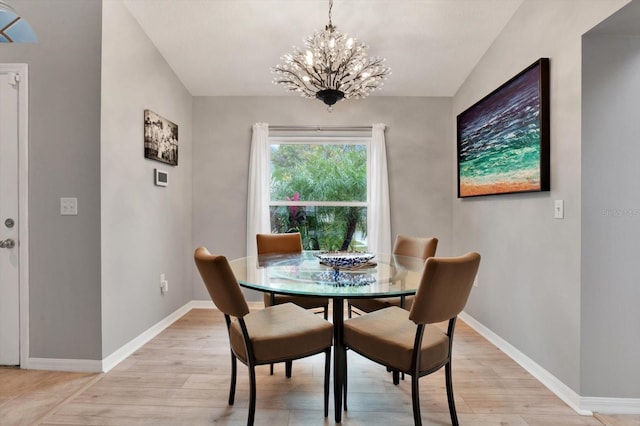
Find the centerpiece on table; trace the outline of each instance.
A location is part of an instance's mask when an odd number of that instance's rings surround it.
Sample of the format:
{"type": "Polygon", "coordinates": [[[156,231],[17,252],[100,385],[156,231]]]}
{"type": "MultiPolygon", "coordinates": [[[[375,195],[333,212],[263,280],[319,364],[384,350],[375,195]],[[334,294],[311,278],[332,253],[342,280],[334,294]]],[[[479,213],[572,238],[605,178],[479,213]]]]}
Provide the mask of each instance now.
{"type": "Polygon", "coordinates": [[[340,270],[352,270],[375,265],[370,262],[375,256],[375,254],[367,252],[343,252],[338,251],[334,252],[322,252],[314,255],[319,259],[320,263],[328,266],[333,269],[333,280],[337,282],[340,275],[340,270]]]}

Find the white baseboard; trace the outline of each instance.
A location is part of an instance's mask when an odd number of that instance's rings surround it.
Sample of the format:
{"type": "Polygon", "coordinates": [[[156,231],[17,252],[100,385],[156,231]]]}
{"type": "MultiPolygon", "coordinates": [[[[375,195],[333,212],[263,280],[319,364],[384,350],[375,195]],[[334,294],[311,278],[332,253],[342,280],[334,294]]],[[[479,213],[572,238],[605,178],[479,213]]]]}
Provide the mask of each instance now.
{"type": "Polygon", "coordinates": [[[581,397],[581,406],[585,409],[595,412],[605,414],[640,414],[640,399],[636,398],[610,398],[588,397],[581,397]]]}
{"type": "Polygon", "coordinates": [[[21,365],[21,368],[37,370],[62,371],[72,372],[93,373],[97,373],[102,372],[102,360],[70,359],[33,358],[32,357],[28,357],[26,365],[21,365]]]}
{"type": "Polygon", "coordinates": [[[581,408],[580,400],[580,396],[574,391],[546,370],[529,358],[516,348],[489,329],[468,314],[463,312],[458,317],[521,366],[579,414],[584,415],[592,415],[592,412],[581,408]]]}
{"type": "Polygon", "coordinates": [[[197,301],[191,301],[178,309],[124,345],[102,360],[66,359],[40,358],[27,357],[27,364],[21,367],[28,369],[60,371],[100,373],[107,372],[129,356],[193,308],[212,308],[214,304],[210,303],[197,301]]]}
{"type": "MultiPolygon", "coordinates": [[[[506,341],[468,314],[463,312],[458,316],[464,322],[521,366],[579,414],[584,415],[590,415],[594,412],[606,414],[640,414],[640,399],[634,398],[616,398],[582,397],[550,373],[506,341]]],[[[27,364],[21,368],[41,370],[100,373],[109,371],[192,309],[216,309],[211,301],[193,300],[178,309],[102,360],[34,358],[27,358],[27,364]]],[[[263,302],[249,302],[250,309],[258,309],[263,306],[263,302]]]]}
{"type": "Polygon", "coordinates": [[[118,364],[123,361],[173,323],[192,309],[193,302],[189,302],[178,309],[124,345],[102,360],[102,372],[108,372],[118,364]]]}
{"type": "MultiPolygon", "coordinates": [[[[616,398],[582,397],[550,373],[506,341],[471,316],[463,312],[458,317],[521,366],[579,414],[584,415],[590,415],[594,412],[606,414],[640,414],[640,399],[632,398],[616,398]]],[[[102,360],[68,359],[28,358],[26,364],[21,368],[42,370],[98,373],[107,372],[124,360],[192,309],[216,309],[211,301],[193,300],[178,309],[102,360]]],[[[248,302],[250,309],[259,309],[263,306],[263,302],[248,302]]]]}
{"type": "Polygon", "coordinates": [[[210,300],[194,300],[190,302],[189,301],[190,309],[215,309],[215,307],[212,301],[210,300]]]}
{"type": "Polygon", "coordinates": [[[605,398],[583,397],[578,394],[546,370],[499,336],[464,311],[458,317],[517,363],[538,380],[576,412],[581,415],[590,415],[594,412],[610,414],[640,414],[640,399],[624,398],[605,398]]]}
{"type": "MultiPolygon", "coordinates": [[[[27,363],[21,367],[27,369],[58,371],[100,373],[108,372],[172,324],[178,319],[193,309],[215,309],[214,305],[211,301],[199,300],[193,300],[184,305],[124,345],[102,360],[68,359],[38,358],[27,358],[27,363]]],[[[262,301],[258,302],[248,302],[250,309],[258,309],[264,306],[262,301]]]]}

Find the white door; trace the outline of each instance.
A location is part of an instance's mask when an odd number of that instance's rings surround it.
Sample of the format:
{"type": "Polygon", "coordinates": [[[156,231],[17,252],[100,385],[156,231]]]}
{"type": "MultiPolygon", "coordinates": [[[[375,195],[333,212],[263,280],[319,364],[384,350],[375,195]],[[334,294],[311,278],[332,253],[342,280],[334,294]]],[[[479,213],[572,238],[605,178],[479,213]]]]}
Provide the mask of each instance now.
{"type": "Polygon", "coordinates": [[[19,252],[18,181],[19,103],[19,75],[14,72],[7,72],[0,70],[0,365],[20,365],[20,309],[19,252]]]}

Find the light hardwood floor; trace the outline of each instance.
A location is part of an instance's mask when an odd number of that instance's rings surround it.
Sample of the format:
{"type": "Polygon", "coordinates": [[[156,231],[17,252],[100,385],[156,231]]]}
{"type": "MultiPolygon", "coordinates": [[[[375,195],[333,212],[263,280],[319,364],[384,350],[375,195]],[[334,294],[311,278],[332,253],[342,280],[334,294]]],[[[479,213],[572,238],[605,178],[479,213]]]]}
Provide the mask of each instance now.
{"type": "MultiPolygon", "coordinates": [[[[230,365],[229,347],[223,316],[216,310],[197,309],[191,311],[107,374],[62,373],[0,368],[0,425],[118,425],[246,425],[248,399],[248,375],[245,366],[239,364],[235,406],[227,406],[230,365]]],[[[454,388],[460,425],[566,426],[640,426],[640,416],[579,416],[529,374],[459,320],[455,336],[453,366],[454,388]]],[[[284,376],[283,365],[277,365],[275,376],[268,376],[268,366],[258,368],[256,425],[333,425],[333,406],[327,419],[322,416],[323,356],[294,361],[292,379],[284,376]]],[[[409,379],[394,387],[385,369],[355,354],[349,353],[349,410],[343,414],[343,425],[413,425],[409,379]]],[[[442,371],[420,379],[421,404],[424,425],[450,425],[442,371]]]]}

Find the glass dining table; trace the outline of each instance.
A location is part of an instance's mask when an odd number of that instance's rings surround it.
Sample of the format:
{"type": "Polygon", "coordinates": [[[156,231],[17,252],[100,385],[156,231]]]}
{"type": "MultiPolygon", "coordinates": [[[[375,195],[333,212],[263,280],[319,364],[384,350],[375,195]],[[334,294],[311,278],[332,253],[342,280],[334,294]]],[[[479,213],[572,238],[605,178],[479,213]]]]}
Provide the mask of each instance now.
{"type": "Polygon", "coordinates": [[[306,251],[302,253],[252,256],[230,261],[231,268],[242,287],[272,294],[276,294],[315,297],[326,297],[332,299],[332,319],[334,330],[333,351],[335,421],[340,424],[342,416],[342,402],[346,379],[346,361],[344,357],[343,343],[344,303],[345,299],[400,297],[415,294],[424,265],[423,259],[385,254],[376,254],[374,258],[362,265],[335,269],[320,262],[317,251],[306,251]]]}

